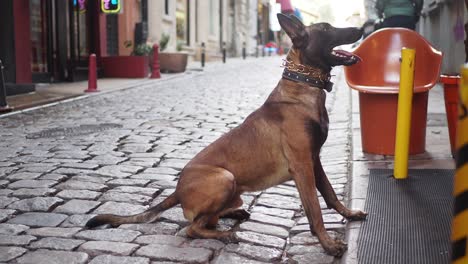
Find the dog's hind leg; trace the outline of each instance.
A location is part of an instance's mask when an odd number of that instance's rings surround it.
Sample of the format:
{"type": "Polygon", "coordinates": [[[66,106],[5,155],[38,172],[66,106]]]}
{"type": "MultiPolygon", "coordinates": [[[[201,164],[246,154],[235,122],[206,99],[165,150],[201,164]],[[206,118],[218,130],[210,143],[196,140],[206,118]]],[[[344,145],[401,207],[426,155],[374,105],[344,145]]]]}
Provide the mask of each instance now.
{"type": "Polygon", "coordinates": [[[230,238],[231,232],[208,229],[215,227],[221,214],[237,203],[235,199],[236,195],[236,183],[233,174],[225,169],[213,166],[199,165],[186,168],[183,175],[176,190],[178,191],[184,215],[191,223],[187,231],[187,235],[194,238],[206,238],[223,239],[230,238]]]}
{"type": "Polygon", "coordinates": [[[364,212],[359,210],[351,210],[345,207],[338,199],[335,192],[328,179],[323,169],[320,159],[316,157],[314,164],[314,170],[316,182],[316,186],[322,195],[328,207],[334,209],[343,216],[347,219],[351,221],[364,220],[368,214],[364,212]]]}

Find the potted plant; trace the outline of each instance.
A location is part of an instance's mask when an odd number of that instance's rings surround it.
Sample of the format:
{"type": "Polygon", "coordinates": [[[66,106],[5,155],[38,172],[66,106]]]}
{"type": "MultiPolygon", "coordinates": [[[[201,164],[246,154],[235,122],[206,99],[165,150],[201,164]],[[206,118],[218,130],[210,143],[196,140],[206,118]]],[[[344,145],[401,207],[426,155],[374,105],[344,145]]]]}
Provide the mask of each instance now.
{"type": "MultiPolygon", "coordinates": [[[[101,61],[103,66],[104,76],[109,77],[132,78],[144,78],[148,77],[149,73],[149,56],[152,52],[152,47],[145,43],[135,46],[132,52],[129,56],[114,56],[102,57],[101,61]]],[[[128,48],[133,45],[131,41],[125,41],[124,45],[128,48]]]]}
{"type": "Polygon", "coordinates": [[[169,52],[165,51],[170,38],[168,34],[163,34],[159,42],[160,50],[159,57],[160,71],[168,73],[177,73],[184,72],[186,68],[188,59],[188,54],[182,51],[183,43],[178,43],[176,49],[178,50],[174,52],[169,52]]]}

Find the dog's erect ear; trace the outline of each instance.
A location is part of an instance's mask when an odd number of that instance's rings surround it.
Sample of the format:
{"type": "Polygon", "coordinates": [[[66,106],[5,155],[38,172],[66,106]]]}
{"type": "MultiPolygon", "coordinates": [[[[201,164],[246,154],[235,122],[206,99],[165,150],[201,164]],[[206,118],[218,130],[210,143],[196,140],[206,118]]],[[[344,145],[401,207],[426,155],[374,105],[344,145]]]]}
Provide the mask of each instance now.
{"type": "Polygon", "coordinates": [[[304,24],[296,17],[292,15],[290,16],[285,15],[278,12],[277,16],[279,23],[280,24],[282,28],[291,39],[293,43],[294,46],[299,48],[304,45],[307,41],[307,32],[306,32],[304,24]]]}

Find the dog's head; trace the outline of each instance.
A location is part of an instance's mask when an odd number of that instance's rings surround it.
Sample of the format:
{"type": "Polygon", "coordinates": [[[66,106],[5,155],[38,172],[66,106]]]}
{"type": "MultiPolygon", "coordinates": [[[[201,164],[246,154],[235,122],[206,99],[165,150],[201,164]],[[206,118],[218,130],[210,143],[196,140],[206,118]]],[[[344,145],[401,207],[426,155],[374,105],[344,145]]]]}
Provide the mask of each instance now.
{"type": "Polygon", "coordinates": [[[300,63],[306,65],[320,68],[328,71],[334,66],[343,65],[348,66],[358,62],[361,59],[353,53],[338,49],[335,49],[335,47],[346,44],[350,44],[355,42],[361,38],[363,29],[350,27],[348,28],[336,28],[327,23],[318,23],[306,26],[295,16],[289,16],[282,14],[277,14],[278,20],[282,28],[291,39],[293,44],[292,51],[299,56],[300,63]]]}

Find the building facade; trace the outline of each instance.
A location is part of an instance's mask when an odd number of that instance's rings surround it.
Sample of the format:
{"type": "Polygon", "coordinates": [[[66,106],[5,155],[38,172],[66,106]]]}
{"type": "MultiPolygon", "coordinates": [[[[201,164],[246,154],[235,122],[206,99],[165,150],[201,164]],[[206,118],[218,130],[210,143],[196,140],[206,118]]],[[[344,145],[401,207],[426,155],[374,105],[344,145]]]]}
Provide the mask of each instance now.
{"type": "Polygon", "coordinates": [[[83,80],[87,78],[89,55],[95,53],[99,66],[102,58],[108,56],[122,56],[130,54],[133,49],[129,43],[139,39],[146,38],[143,25],[146,0],[136,0],[116,1],[104,0],[100,1],[86,0],[2,0],[0,4],[0,58],[5,66],[5,78],[8,94],[27,92],[34,90],[34,83],[42,83],[83,80]]]}
{"type": "Polygon", "coordinates": [[[257,44],[257,10],[258,0],[167,0],[163,1],[150,1],[148,8],[148,43],[160,43],[161,39],[169,37],[169,39],[166,50],[171,51],[183,51],[188,52],[192,60],[200,60],[200,56],[203,42],[205,46],[206,60],[212,60],[221,59],[223,48],[226,48],[227,56],[241,56],[244,43],[249,51],[248,53],[253,53],[257,44]]]}

